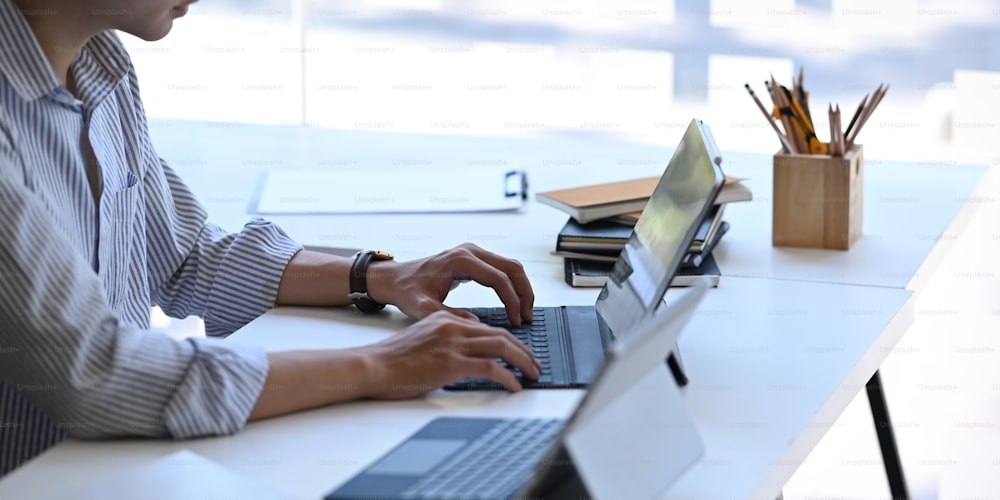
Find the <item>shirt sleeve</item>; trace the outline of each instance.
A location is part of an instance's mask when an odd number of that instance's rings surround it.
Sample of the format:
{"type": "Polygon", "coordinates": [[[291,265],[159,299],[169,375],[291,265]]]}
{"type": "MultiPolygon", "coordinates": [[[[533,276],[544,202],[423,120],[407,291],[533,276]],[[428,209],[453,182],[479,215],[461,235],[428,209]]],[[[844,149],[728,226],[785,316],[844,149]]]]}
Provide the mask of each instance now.
{"type": "Polygon", "coordinates": [[[147,171],[145,178],[149,275],[154,302],[172,317],[200,316],[204,319],[208,335],[227,335],[273,307],[282,275],[289,261],[302,247],[290,239],[278,226],[259,218],[252,219],[237,233],[230,233],[206,221],[206,212],[189,189],[171,168],[161,160],[159,171],[147,171]]]}
{"type": "MultiPolygon", "coordinates": [[[[302,247],[293,241],[276,225],[259,218],[252,219],[236,233],[231,233],[207,221],[206,211],[188,187],[167,163],[158,157],[149,137],[147,120],[142,105],[137,75],[129,60],[128,65],[128,87],[141,143],[143,194],[145,200],[148,286],[153,304],[161,307],[167,315],[180,318],[195,315],[204,318],[207,335],[220,336],[229,334],[273,307],[282,275],[289,261],[302,247]]],[[[117,36],[110,32],[114,44],[125,51],[117,36]]]]}
{"type": "MultiPolygon", "coordinates": [[[[219,339],[206,338],[178,341],[161,332],[141,330],[121,323],[110,308],[97,275],[59,231],[49,212],[35,195],[6,175],[0,176],[0,343],[3,347],[0,378],[45,412],[72,437],[97,438],[128,435],[183,438],[232,433],[242,428],[264,384],[268,368],[265,354],[257,349],[228,345],[219,339]]],[[[0,147],[0,172],[6,160],[0,147]]]]}

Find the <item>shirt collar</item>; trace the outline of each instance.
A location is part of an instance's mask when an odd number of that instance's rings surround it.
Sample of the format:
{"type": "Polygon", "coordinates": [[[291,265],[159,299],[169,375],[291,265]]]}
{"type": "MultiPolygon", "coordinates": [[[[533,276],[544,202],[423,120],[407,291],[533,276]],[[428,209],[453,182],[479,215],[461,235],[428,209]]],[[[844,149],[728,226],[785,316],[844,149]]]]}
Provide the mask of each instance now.
{"type": "MultiPolygon", "coordinates": [[[[0,69],[0,73],[7,77],[16,91],[26,100],[35,100],[64,86],[51,67],[20,9],[13,0],[0,0],[0,69]]],[[[110,92],[127,74],[131,66],[130,59],[117,35],[110,30],[94,36],[83,48],[81,55],[70,67],[81,86],[80,92],[85,103],[94,105],[110,92]]]]}
{"type": "Polygon", "coordinates": [[[79,93],[86,106],[95,107],[110,93],[117,87],[130,71],[131,61],[119,38],[113,31],[105,31],[93,37],[83,48],[80,55],[70,69],[76,77],[79,93]]]}

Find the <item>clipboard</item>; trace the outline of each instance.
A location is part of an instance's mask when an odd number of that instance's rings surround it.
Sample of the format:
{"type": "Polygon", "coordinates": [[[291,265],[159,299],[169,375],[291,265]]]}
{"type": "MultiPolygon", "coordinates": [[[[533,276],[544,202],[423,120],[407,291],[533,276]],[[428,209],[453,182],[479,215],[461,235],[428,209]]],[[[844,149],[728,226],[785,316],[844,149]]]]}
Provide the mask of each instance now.
{"type": "Polygon", "coordinates": [[[434,169],[379,171],[296,169],[274,169],[266,172],[254,211],[260,214],[416,213],[508,211],[520,209],[527,200],[527,173],[520,170],[476,168],[472,169],[434,169]]]}

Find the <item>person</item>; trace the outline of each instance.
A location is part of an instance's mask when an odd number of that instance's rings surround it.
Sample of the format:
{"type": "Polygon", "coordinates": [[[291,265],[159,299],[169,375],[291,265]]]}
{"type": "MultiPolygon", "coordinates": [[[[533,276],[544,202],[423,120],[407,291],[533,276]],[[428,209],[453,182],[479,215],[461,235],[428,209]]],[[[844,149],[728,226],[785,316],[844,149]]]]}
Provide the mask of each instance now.
{"type": "Polygon", "coordinates": [[[528,350],[505,330],[481,325],[473,314],[443,304],[456,282],[471,280],[494,289],[515,326],[532,319],[533,291],[521,264],[468,243],[423,259],[401,262],[371,251],[347,258],[306,251],[271,223],[255,218],[234,234],[207,222],[205,210],[169,165],[158,158],[150,140],[134,69],[114,29],[151,41],[164,37],[193,0],[0,0],[0,403],[0,475],[67,436],[90,439],[130,436],[184,438],[235,433],[248,422],[356,398],[412,398],[466,377],[487,377],[515,392],[522,387],[512,373],[495,361],[499,357],[534,378],[541,368],[528,350]],[[383,341],[354,349],[272,352],[231,345],[219,339],[277,304],[340,306],[353,302],[368,312],[390,303],[417,322],[383,341]],[[150,306],[158,306],[173,317],[202,316],[209,336],[179,340],[150,329],[150,306]]]}

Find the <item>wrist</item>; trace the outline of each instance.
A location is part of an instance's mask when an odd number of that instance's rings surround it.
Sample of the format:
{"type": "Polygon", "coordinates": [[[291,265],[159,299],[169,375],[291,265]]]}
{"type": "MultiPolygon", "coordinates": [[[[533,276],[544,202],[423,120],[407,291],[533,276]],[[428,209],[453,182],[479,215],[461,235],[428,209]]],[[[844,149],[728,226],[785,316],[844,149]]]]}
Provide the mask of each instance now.
{"type": "Polygon", "coordinates": [[[323,404],[329,404],[344,401],[350,401],[369,397],[372,392],[371,382],[373,378],[379,376],[378,367],[374,358],[363,349],[330,349],[317,351],[306,351],[316,356],[317,363],[315,372],[322,380],[313,387],[320,393],[319,397],[323,404]]]}
{"type": "Polygon", "coordinates": [[[373,265],[381,261],[393,261],[393,256],[386,252],[375,250],[362,250],[356,254],[349,272],[349,293],[348,297],[360,311],[367,313],[374,313],[383,309],[388,302],[387,300],[379,300],[373,295],[378,295],[378,292],[372,293],[372,287],[379,288],[378,284],[384,273],[378,269],[377,264],[373,270],[373,265]]]}
{"type": "Polygon", "coordinates": [[[356,379],[362,381],[358,391],[358,398],[370,398],[375,397],[378,392],[378,384],[380,384],[385,376],[382,372],[384,368],[383,364],[379,362],[376,350],[369,346],[356,348],[352,350],[355,358],[356,373],[362,375],[356,379]]]}
{"type": "Polygon", "coordinates": [[[393,294],[392,293],[395,273],[394,270],[398,262],[391,260],[382,260],[380,261],[373,261],[368,267],[366,275],[367,280],[368,294],[373,300],[381,304],[394,304],[393,294]]]}

